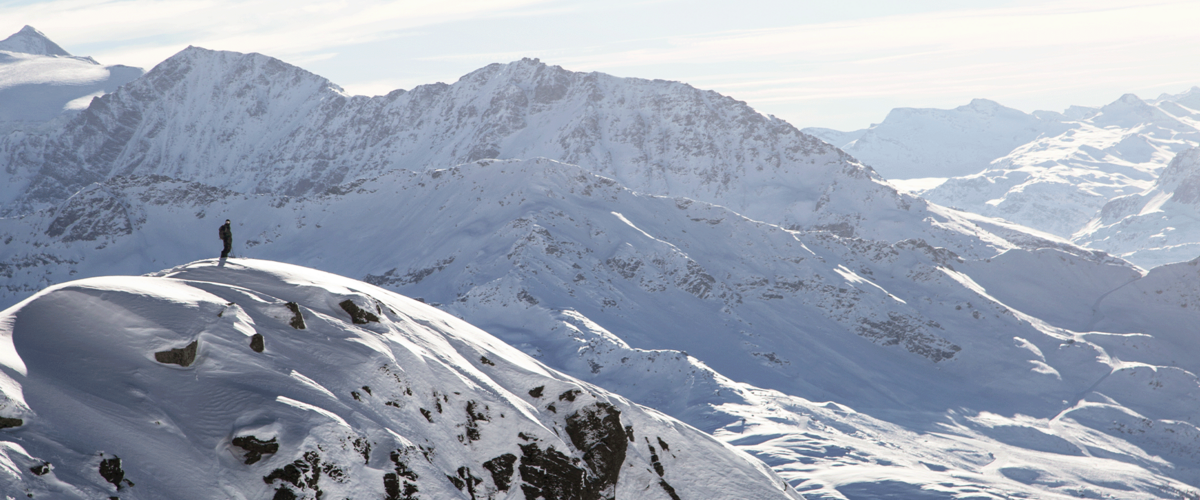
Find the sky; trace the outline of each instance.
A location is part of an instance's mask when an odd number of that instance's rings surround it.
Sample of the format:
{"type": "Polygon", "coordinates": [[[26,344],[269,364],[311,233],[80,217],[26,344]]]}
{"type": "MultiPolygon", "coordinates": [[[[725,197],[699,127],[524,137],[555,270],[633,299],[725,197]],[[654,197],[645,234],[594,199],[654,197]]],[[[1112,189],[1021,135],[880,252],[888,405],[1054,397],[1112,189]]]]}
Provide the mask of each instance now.
{"type": "Polygon", "coordinates": [[[105,64],[125,64],[148,69],[187,46],[267,54],[324,76],[353,94],[378,95],[427,83],[450,82],[487,64],[531,57],[575,71],[598,71],[624,77],[675,80],[728,95],[798,126],[855,130],[881,121],[895,107],[954,108],[981,97],[1028,112],[1038,109],[1062,110],[1071,105],[1100,106],[1131,92],[1147,99],[1200,86],[1200,2],[1193,0],[905,0],[739,0],[315,0],[0,0],[0,38],[31,24],[72,54],[91,56],[105,64]]]}

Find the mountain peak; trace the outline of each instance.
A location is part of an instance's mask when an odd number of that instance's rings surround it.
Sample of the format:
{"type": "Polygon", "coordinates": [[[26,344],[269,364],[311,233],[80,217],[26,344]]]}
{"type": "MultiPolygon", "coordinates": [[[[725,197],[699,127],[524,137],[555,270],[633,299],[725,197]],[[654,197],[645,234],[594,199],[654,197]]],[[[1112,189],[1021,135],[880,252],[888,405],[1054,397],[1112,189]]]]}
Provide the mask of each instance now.
{"type": "Polygon", "coordinates": [[[1127,93],[1118,98],[1117,102],[1125,104],[1136,104],[1143,103],[1145,102],[1136,95],[1132,93],[1127,93]]]}
{"type": "Polygon", "coordinates": [[[994,110],[1003,106],[992,100],[980,98],[976,98],[971,100],[967,107],[982,110],[994,110]]]}
{"type": "Polygon", "coordinates": [[[1093,119],[1093,123],[1099,126],[1118,126],[1127,128],[1146,123],[1170,123],[1177,122],[1174,118],[1148,103],[1132,93],[1127,93],[1115,101],[1100,108],[1101,113],[1093,119]]]}
{"type": "Polygon", "coordinates": [[[19,31],[0,42],[0,50],[38,55],[53,56],[70,56],[70,54],[48,38],[47,36],[31,26],[26,25],[19,31]]]}

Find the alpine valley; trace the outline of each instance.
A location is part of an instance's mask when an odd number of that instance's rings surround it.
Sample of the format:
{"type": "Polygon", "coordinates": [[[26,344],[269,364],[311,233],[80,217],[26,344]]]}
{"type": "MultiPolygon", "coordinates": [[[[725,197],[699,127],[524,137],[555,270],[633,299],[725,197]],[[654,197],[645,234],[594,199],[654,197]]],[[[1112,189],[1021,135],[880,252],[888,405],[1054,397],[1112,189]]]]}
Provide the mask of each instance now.
{"type": "MultiPolygon", "coordinates": [[[[1200,498],[1200,347],[1193,324],[1200,307],[1200,259],[1146,269],[1048,232],[942,206],[897,188],[849,153],[733,99],[681,83],[573,72],[532,59],[486,66],[451,84],[432,84],[373,97],[348,95],[328,80],[270,57],[189,47],[77,112],[11,131],[1,139],[0,305],[11,306],[0,317],[0,486],[8,495],[144,498],[713,498],[912,499],[1011,498],[1200,498]],[[217,226],[232,219],[235,258],[217,262],[217,226]]],[[[1124,214],[1190,190],[1194,159],[1173,163],[1155,191],[1120,205],[1124,214]]]]}

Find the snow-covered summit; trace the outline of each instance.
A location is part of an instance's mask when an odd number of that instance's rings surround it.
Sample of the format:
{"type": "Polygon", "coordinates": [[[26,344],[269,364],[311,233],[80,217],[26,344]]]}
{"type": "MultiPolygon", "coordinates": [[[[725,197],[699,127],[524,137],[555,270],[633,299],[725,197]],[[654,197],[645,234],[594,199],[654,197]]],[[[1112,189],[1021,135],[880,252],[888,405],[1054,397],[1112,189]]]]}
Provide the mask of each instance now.
{"type": "Polygon", "coordinates": [[[476,328],[435,309],[371,285],[308,269],[263,260],[200,261],[145,277],[94,278],[55,286],[0,314],[0,461],[0,491],[37,498],[338,498],[581,498],[727,498],[800,498],[765,465],[691,427],[598,388],[556,372],[476,328]]]}
{"type": "Polygon", "coordinates": [[[102,65],[90,57],[72,56],[36,29],[27,26],[19,32],[0,42],[0,137],[13,130],[35,128],[65,114],[71,114],[88,106],[93,98],[115,90],[119,86],[135,79],[143,74],[142,69],[119,65],[102,65]]]}
{"type": "Polygon", "coordinates": [[[46,35],[31,26],[27,25],[16,33],[0,41],[0,51],[5,51],[44,56],[71,56],[68,52],[49,39],[46,35]]]}
{"type": "Polygon", "coordinates": [[[1006,154],[1016,147],[1047,133],[1057,133],[1066,128],[1057,122],[1009,108],[987,99],[974,99],[969,104],[949,110],[918,108],[897,108],[892,110],[882,122],[859,132],[845,133],[810,127],[803,130],[830,142],[872,167],[887,179],[900,179],[958,176],[972,174],[984,169],[994,159],[1006,154]],[[834,142],[854,138],[845,143],[834,142]]]}
{"type": "Polygon", "coordinates": [[[1190,89],[1178,94],[1168,94],[1164,93],[1154,100],[1152,104],[1159,105],[1169,102],[1188,107],[1192,110],[1200,110],[1200,86],[1194,86],[1190,89]]]}

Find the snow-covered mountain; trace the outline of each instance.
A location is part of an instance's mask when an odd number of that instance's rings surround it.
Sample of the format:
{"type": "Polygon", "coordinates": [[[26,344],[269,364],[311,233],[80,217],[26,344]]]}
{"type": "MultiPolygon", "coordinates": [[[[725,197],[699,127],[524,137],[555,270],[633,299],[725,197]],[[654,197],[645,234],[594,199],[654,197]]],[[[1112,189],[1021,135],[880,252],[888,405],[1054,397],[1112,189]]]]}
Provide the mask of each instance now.
{"type": "Polygon", "coordinates": [[[1153,333],[1099,334],[1100,302],[1144,273],[1122,260],[1001,220],[956,211],[904,194],[846,154],[731,99],[676,83],[575,73],[529,60],[483,68],[450,85],[431,85],[376,98],[346,96],[329,81],[267,57],[189,48],[55,129],[5,141],[2,152],[11,186],[3,208],[23,215],[0,220],[0,270],[8,303],[73,277],[145,273],[217,253],[216,228],[225,217],[235,220],[236,254],[304,265],[356,278],[424,300],[485,329],[548,365],[681,419],[757,455],[810,498],[949,497],[975,496],[1172,498],[1191,494],[1200,480],[1200,460],[1166,439],[1141,439],[1147,425],[1195,440],[1195,370],[1153,333]],[[1104,342],[1132,338],[1157,347],[1110,355],[1104,342]],[[1149,372],[1170,366],[1183,367],[1164,381],[1149,372]],[[1134,372],[1154,388],[1118,383],[1134,372]]]}
{"type": "Polygon", "coordinates": [[[861,213],[906,211],[915,200],[899,196],[873,173],[842,152],[777,119],[763,116],[742,102],[675,82],[617,78],[597,73],[576,73],[528,59],[505,65],[494,64],[467,75],[453,85],[433,84],[374,98],[347,96],[330,81],[266,56],[189,48],[155,67],[148,75],[99,100],[60,129],[10,138],[0,145],[0,161],[7,165],[0,202],[9,216],[55,205],[88,184],[120,175],[163,175],[243,192],[274,193],[296,196],[315,193],[344,182],[377,176],[396,168],[415,170],[445,167],[484,158],[552,158],[582,166],[641,192],[699,199],[722,204],[751,217],[797,227],[833,226],[894,239],[895,219],[916,217],[902,214],[876,221],[862,221],[861,213]]]}
{"type": "Polygon", "coordinates": [[[0,42],[0,134],[6,134],[14,129],[35,126],[55,118],[66,112],[77,111],[87,107],[92,98],[114,91],[118,87],[135,79],[144,73],[142,69],[120,65],[102,66],[91,57],[74,57],[30,25],[0,42]]]}
{"type": "Polygon", "coordinates": [[[1102,248],[1146,268],[1195,259],[1200,253],[1200,148],[1192,148],[1178,154],[1161,173],[1151,188],[1139,193],[1117,197],[1106,203],[1097,216],[1075,235],[1074,241],[1093,248],[1102,248]]]}
{"type": "Polygon", "coordinates": [[[1144,101],[1131,93],[1100,109],[1074,106],[1062,113],[1043,111],[1026,114],[982,99],[952,110],[896,109],[880,124],[850,135],[823,129],[804,129],[830,142],[856,138],[843,146],[845,150],[891,179],[951,177],[943,183],[921,193],[928,201],[1015,222],[1067,238],[1075,236],[1113,198],[1138,193],[1151,188],[1158,174],[1177,153],[1200,144],[1200,86],[1185,93],[1144,101]]]}
{"type": "Polygon", "coordinates": [[[1061,121],[1036,114],[1031,115],[985,99],[976,99],[967,105],[949,110],[922,108],[896,108],[880,123],[859,131],[841,132],[829,129],[807,128],[802,130],[837,146],[872,167],[887,179],[904,179],[937,177],[944,178],[975,174],[987,168],[992,161],[1006,155],[1017,147],[1047,134],[1056,135],[1070,127],[1061,121]]]}
{"type": "Polygon", "coordinates": [[[0,491],[37,498],[323,498],[589,498],[801,498],[765,465],[691,427],[593,386],[556,372],[484,332],[435,309],[371,285],[309,269],[265,261],[239,259],[231,262],[202,261],[145,277],[104,277],[59,284],[0,314],[0,428],[0,491]]]}

